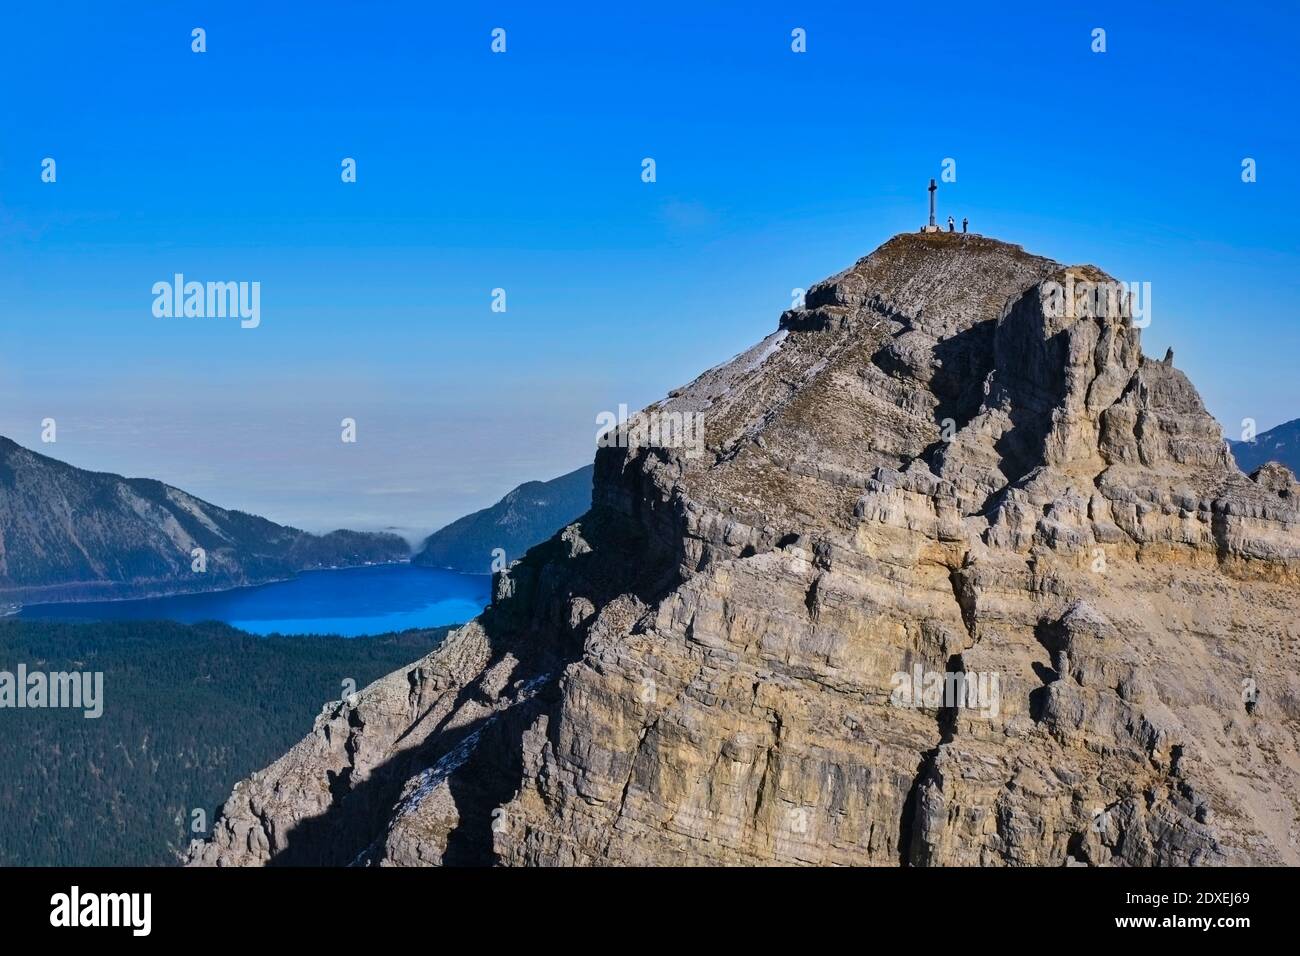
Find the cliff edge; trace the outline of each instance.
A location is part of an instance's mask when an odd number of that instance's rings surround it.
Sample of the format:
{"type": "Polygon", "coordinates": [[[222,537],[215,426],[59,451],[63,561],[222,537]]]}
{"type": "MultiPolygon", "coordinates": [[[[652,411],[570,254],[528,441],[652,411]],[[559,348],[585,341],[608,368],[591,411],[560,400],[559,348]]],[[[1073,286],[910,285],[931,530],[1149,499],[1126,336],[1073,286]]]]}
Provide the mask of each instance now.
{"type": "Polygon", "coordinates": [[[311,734],[280,760],[237,785],[209,841],[191,845],[191,864],[575,864],[1166,865],[1298,862],[1300,487],[1284,467],[1242,475],[1190,381],[1174,366],[1142,356],[1140,333],[1100,269],[1064,266],[983,236],[897,235],[849,269],[816,285],[765,340],[648,409],[596,456],[592,510],[496,578],[493,604],[429,656],[324,709],[311,734]],[[693,422],[703,423],[703,450],[675,439],[693,422]]]}

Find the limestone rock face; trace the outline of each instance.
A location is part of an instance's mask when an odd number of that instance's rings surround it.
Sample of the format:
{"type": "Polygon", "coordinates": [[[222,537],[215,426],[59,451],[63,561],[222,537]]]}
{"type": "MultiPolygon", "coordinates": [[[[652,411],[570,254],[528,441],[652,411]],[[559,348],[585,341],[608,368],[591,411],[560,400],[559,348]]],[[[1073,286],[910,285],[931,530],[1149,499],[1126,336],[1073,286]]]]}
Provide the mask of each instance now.
{"type": "Polygon", "coordinates": [[[705,452],[625,441],[597,452],[593,510],[497,577],[493,605],[425,659],[325,709],[311,735],[275,764],[236,787],[211,840],[191,847],[192,864],[563,864],[1165,865],[1300,862],[1299,516],[1295,478],[1276,466],[1243,476],[1186,376],[1141,354],[1140,333],[1123,308],[1077,309],[1059,290],[1109,284],[1097,268],[1062,266],[981,236],[899,235],[844,272],[815,286],[767,339],[642,413],[651,419],[703,417],[705,452]]]}

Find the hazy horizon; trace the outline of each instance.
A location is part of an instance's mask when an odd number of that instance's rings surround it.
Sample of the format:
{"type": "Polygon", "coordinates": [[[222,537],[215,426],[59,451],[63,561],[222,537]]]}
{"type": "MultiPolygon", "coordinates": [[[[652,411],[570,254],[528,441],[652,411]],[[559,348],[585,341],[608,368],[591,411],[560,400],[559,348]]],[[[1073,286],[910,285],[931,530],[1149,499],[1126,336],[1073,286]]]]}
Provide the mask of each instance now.
{"type": "Polygon", "coordinates": [[[508,2],[486,13],[395,3],[357,17],[230,4],[217,9],[83,4],[17,10],[0,42],[0,77],[13,90],[37,77],[40,96],[8,98],[0,118],[0,435],[79,467],[159,479],[215,503],[309,530],[391,528],[416,539],[530,481],[554,478],[592,460],[599,412],[646,405],[769,334],[797,288],[805,288],[925,221],[927,180],[940,178],[939,219],[970,217],[970,229],[1067,263],[1094,263],[1120,280],[1152,283],[1153,314],[1144,349],[1159,358],[1169,345],[1230,439],[1250,417],[1261,431],[1300,416],[1300,385],[1291,365],[1300,348],[1300,247],[1293,228],[1300,204],[1286,177],[1297,134],[1273,112],[1297,84],[1288,38],[1299,14],[1287,5],[1250,5],[1222,18],[1210,4],[1184,5],[1179,16],[1102,2],[1083,15],[1023,3],[993,25],[980,5],[955,5],[941,14],[756,3],[744,16],[691,6],[689,23],[650,11],[539,10],[508,2]],[[260,319],[157,317],[153,287],[180,274],[193,281],[260,283],[260,319]],[[490,52],[492,28],[508,30],[507,53],[490,52]],[[57,444],[39,442],[44,418],[57,420],[57,444]],[[1107,29],[1107,52],[1090,51],[1090,30],[1107,29]],[[340,442],[342,419],[357,420],[357,442],[340,442]],[[794,27],[807,31],[807,53],[791,52],[794,27]],[[206,52],[191,52],[192,28],[206,29],[206,52]],[[1241,181],[1245,157],[1257,162],[1257,182],[1241,181]],[[41,181],[44,159],[57,160],[57,180],[41,181]],[[356,182],[342,181],[343,160],[356,160],[356,182]],[[655,159],[656,182],[642,181],[644,158],[655,159]],[[494,289],[506,290],[507,311],[493,312],[494,289]]]}

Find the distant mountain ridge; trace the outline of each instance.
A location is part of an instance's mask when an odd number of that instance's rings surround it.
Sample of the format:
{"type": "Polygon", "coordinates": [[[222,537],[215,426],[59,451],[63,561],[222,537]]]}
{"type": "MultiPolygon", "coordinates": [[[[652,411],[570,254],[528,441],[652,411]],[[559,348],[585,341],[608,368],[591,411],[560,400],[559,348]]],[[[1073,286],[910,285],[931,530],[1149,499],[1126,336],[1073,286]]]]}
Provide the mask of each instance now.
{"type": "Polygon", "coordinates": [[[406,542],[395,534],[339,530],[319,536],[242,512],[223,509],[159,481],[84,470],[24,448],[0,436],[0,601],[45,602],[127,598],[204,591],[271,582],[310,569],[404,560],[410,554],[406,542]],[[191,570],[195,548],[205,551],[206,571],[191,570]]]}
{"type": "Polygon", "coordinates": [[[589,464],[549,481],[531,481],[518,486],[493,505],[456,520],[428,537],[411,562],[422,565],[448,568],[471,573],[486,573],[491,570],[494,549],[503,549],[507,563],[519,558],[530,548],[550,538],[554,533],[586,512],[591,506],[593,466],[589,464]]]}
{"type": "Polygon", "coordinates": [[[1231,451],[1239,467],[1248,474],[1269,461],[1274,461],[1285,465],[1294,473],[1300,473],[1300,418],[1277,426],[1257,435],[1253,442],[1239,441],[1230,441],[1231,451]]]}

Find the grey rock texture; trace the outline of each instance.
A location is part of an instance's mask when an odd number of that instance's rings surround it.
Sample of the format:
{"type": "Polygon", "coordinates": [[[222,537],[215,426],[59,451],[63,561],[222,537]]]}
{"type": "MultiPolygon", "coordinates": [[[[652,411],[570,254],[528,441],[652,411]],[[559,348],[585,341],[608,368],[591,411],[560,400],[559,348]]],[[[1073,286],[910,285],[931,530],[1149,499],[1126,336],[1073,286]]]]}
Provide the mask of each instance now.
{"type": "Polygon", "coordinates": [[[964,235],[900,235],[811,291],[765,340],[645,412],[704,414],[707,454],[692,458],[673,448],[604,448],[597,453],[593,509],[496,579],[493,605],[426,658],[325,709],[308,737],[273,765],[236,786],[210,841],[191,846],[192,864],[571,864],[1152,865],[1298,863],[1300,521],[1292,476],[1282,468],[1244,476],[1183,372],[1142,356],[1139,330],[1121,313],[1057,315],[1052,283],[1109,281],[1095,267],[1065,267],[996,240],[964,235]],[[967,690],[899,697],[909,674],[967,690]]]}

